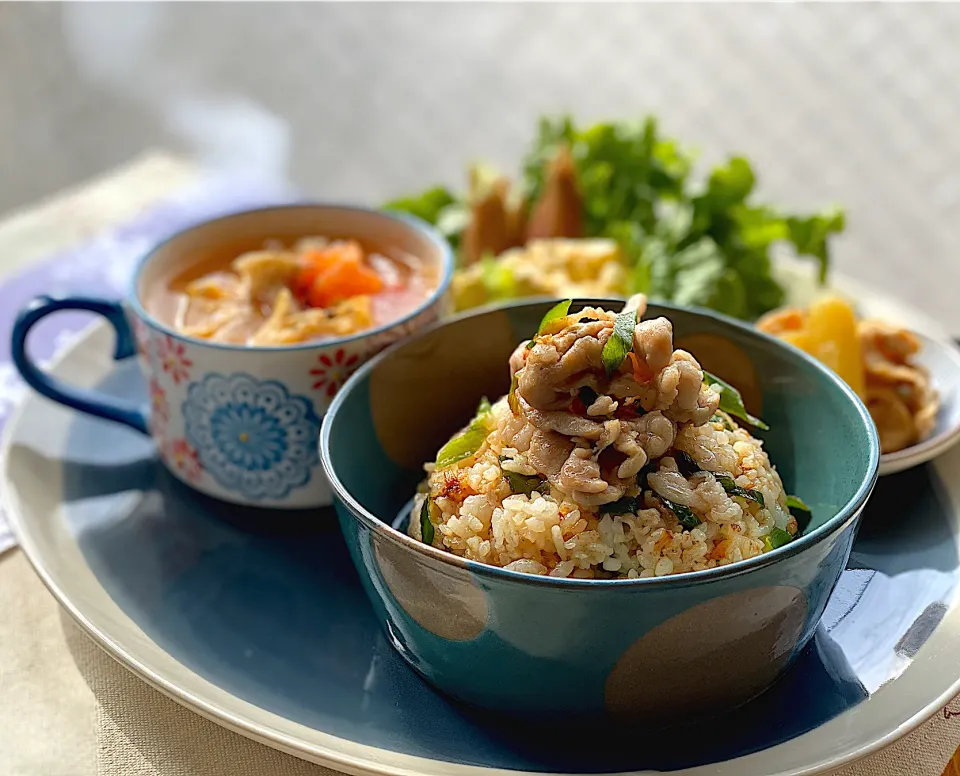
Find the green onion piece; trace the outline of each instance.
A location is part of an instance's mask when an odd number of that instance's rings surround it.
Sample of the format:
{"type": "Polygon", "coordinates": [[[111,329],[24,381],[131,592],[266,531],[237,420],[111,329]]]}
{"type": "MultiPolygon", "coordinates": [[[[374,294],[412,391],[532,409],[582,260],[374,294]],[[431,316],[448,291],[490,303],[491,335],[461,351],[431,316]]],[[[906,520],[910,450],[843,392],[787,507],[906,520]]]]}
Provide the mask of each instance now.
{"type": "Polygon", "coordinates": [[[475,455],[482,446],[490,432],[488,424],[492,414],[492,408],[487,398],[483,397],[480,402],[476,416],[466,430],[449,441],[437,452],[436,467],[441,469],[449,466],[465,458],[475,455]]]}
{"type": "Polygon", "coordinates": [[[518,387],[518,373],[514,373],[511,379],[511,383],[508,395],[508,405],[511,411],[514,416],[520,416],[520,406],[516,394],[518,387]]]}
{"type": "Polygon", "coordinates": [[[547,329],[551,323],[567,316],[572,303],[572,299],[566,299],[551,307],[544,316],[541,321],[535,336],[541,336],[547,329]]]}
{"type": "Polygon", "coordinates": [[[582,386],[578,393],[578,397],[587,409],[599,398],[599,394],[593,389],[588,386],[582,386]]]}
{"type": "Polygon", "coordinates": [[[658,495],[658,497],[665,507],[674,513],[678,521],[685,529],[690,530],[699,525],[701,521],[690,508],[684,505],[674,503],[658,495]]]}
{"type": "Polygon", "coordinates": [[[488,431],[484,428],[475,428],[471,426],[466,431],[455,437],[442,447],[438,453],[435,466],[440,469],[445,468],[465,458],[475,455],[482,445],[488,435],[488,431]]]}
{"type": "Polygon", "coordinates": [[[641,417],[648,412],[644,409],[638,399],[629,403],[626,400],[618,410],[615,416],[619,418],[641,417]]]}
{"type": "Polygon", "coordinates": [[[764,545],[767,550],[772,550],[783,546],[791,542],[794,537],[784,530],[778,527],[774,527],[767,536],[764,537],[764,545]]]}
{"type": "Polygon", "coordinates": [[[734,417],[741,419],[762,430],[769,430],[769,426],[760,419],[749,414],[744,405],[742,397],[738,390],[728,383],[704,370],[704,383],[719,389],[720,399],[719,409],[734,417]]]}
{"type": "Polygon", "coordinates": [[[683,451],[677,450],[673,455],[679,471],[687,478],[702,470],[694,459],[690,455],[683,451]]]}
{"type": "Polygon", "coordinates": [[[600,514],[635,514],[641,507],[641,503],[639,497],[624,497],[616,501],[599,507],[600,514]]]}
{"type": "Polygon", "coordinates": [[[425,498],[419,514],[422,541],[427,544],[432,546],[435,535],[435,530],[430,518],[430,498],[425,498]]]}
{"type": "Polygon", "coordinates": [[[714,474],[716,478],[728,495],[751,500],[763,507],[766,505],[762,494],[758,491],[746,489],[737,485],[732,477],[728,476],[714,474]]]}
{"type": "Polygon", "coordinates": [[[534,492],[540,492],[545,482],[542,478],[535,475],[524,475],[510,471],[504,471],[503,473],[513,494],[521,494],[529,497],[534,492]]]}
{"type": "Polygon", "coordinates": [[[712,422],[718,422],[722,424],[725,429],[729,431],[733,431],[734,427],[729,418],[726,414],[722,414],[719,412],[713,415],[710,420],[712,422]]]}
{"type": "Polygon", "coordinates": [[[647,463],[640,471],[637,476],[637,485],[641,491],[646,490],[648,486],[647,479],[649,474],[657,472],[659,467],[659,461],[655,460],[647,463]]]}
{"type": "Polygon", "coordinates": [[[786,504],[788,509],[791,514],[797,521],[798,529],[798,533],[804,531],[809,525],[812,518],[812,510],[797,496],[788,495],[786,498],[786,504]]]}
{"type": "Polygon", "coordinates": [[[623,310],[617,315],[612,334],[605,344],[601,354],[601,360],[608,376],[617,371],[633,347],[634,332],[637,322],[637,309],[623,310]]]}
{"type": "Polygon", "coordinates": [[[540,492],[545,483],[544,479],[536,475],[525,475],[507,470],[502,468],[502,464],[509,459],[502,456],[499,458],[502,472],[508,483],[513,494],[522,494],[529,497],[533,492],[540,492]]]}

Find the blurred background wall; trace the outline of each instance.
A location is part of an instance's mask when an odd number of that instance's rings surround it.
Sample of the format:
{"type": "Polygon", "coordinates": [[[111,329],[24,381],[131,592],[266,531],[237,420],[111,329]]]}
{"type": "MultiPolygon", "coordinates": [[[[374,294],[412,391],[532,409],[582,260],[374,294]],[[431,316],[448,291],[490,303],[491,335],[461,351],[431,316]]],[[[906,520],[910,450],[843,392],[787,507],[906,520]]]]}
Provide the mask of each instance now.
{"type": "Polygon", "coordinates": [[[191,154],[212,165],[284,174],[310,195],[373,202],[434,181],[461,184],[465,162],[481,157],[512,170],[542,113],[570,111],[585,119],[657,113],[665,131],[697,147],[706,159],[741,151],[754,162],[764,194],[795,208],[839,202],[848,212],[848,231],[837,247],[838,267],[892,290],[905,284],[928,286],[941,307],[954,300],[960,280],[960,5],[692,5],[182,4],[138,4],[0,4],[0,211],[23,205],[158,146],[191,154]]]}

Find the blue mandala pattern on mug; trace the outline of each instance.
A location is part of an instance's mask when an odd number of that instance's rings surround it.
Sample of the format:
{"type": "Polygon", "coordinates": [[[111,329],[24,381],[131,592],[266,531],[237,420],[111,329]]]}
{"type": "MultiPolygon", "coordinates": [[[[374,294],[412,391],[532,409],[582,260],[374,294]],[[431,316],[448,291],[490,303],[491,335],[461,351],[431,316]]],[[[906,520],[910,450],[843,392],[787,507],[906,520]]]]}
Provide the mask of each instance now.
{"type": "Polygon", "coordinates": [[[235,491],[252,500],[284,498],[292,489],[305,485],[310,479],[312,469],[320,462],[316,446],[321,422],[308,398],[289,393],[283,384],[273,380],[261,381],[242,372],[231,375],[208,374],[202,381],[191,384],[182,408],[187,441],[196,449],[201,465],[222,486],[235,491]]]}

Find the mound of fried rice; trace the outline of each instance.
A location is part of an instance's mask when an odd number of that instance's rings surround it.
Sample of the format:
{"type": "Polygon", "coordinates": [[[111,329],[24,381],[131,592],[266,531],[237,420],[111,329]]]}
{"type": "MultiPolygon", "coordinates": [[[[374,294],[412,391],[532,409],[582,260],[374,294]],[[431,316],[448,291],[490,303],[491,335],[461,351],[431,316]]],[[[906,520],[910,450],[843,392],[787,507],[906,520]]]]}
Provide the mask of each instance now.
{"type": "Polygon", "coordinates": [[[428,480],[415,501],[408,532],[421,541],[432,533],[432,545],[465,558],[525,573],[576,578],[632,578],[660,576],[707,569],[751,558],[771,549],[770,533],[796,535],[797,521],[789,514],[782,482],[759,441],[718,408],[720,394],[705,384],[699,365],[690,354],[673,348],[671,324],[664,318],[640,321],[646,302],[641,298],[630,301],[638,310],[632,354],[614,375],[606,374],[599,356],[613,330],[615,314],[592,307],[558,320],[531,342],[520,345],[511,358],[512,393],[478,414],[471,427],[487,434],[476,451],[449,465],[427,464],[428,480]]]}

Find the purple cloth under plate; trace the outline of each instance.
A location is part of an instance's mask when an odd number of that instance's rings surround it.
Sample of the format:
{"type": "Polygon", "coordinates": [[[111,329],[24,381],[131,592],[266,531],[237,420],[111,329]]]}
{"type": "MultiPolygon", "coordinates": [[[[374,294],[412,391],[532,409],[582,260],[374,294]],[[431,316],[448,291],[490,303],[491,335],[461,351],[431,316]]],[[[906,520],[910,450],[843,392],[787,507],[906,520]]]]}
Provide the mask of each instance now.
{"type": "MultiPolygon", "coordinates": [[[[212,178],[183,190],[149,208],[119,227],[106,231],[88,242],[34,264],[0,283],[0,434],[17,403],[27,389],[10,360],[10,340],[13,324],[20,309],[35,296],[84,294],[121,298],[126,294],[133,271],[141,257],[155,245],[183,228],[210,218],[242,210],[294,201],[288,189],[275,183],[219,178],[212,178]]],[[[95,316],[83,313],[60,313],[39,323],[31,334],[30,350],[40,363],[48,363],[73,342],[95,316]]],[[[0,554],[16,542],[0,510],[0,554]]]]}

